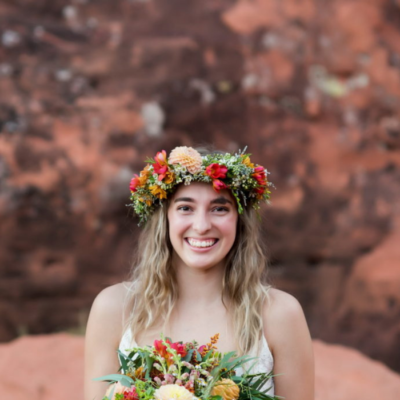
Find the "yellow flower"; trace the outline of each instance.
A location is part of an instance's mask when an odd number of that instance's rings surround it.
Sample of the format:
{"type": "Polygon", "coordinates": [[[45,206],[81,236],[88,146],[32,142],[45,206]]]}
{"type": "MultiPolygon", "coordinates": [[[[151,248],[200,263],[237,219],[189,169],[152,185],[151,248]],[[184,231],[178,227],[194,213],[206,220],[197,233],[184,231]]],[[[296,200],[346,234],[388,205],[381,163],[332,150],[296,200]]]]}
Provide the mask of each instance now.
{"type": "Polygon", "coordinates": [[[167,172],[165,177],[163,181],[165,182],[163,183],[169,184],[173,182],[175,178],[175,174],[172,172],[167,172]]]}
{"type": "Polygon", "coordinates": [[[143,203],[145,203],[149,206],[153,205],[152,204],[152,200],[147,198],[141,197],[139,197],[139,201],[143,203]]]}
{"type": "Polygon", "coordinates": [[[193,400],[193,394],[186,389],[185,387],[174,384],[167,384],[157,389],[154,393],[154,398],[157,400],[193,400]]]}
{"type": "Polygon", "coordinates": [[[237,400],[239,396],[240,392],[239,388],[232,380],[228,379],[221,379],[223,380],[217,382],[213,389],[211,393],[211,395],[215,396],[217,395],[221,396],[224,400],[237,400]]]}
{"type": "Polygon", "coordinates": [[[152,194],[160,199],[165,199],[167,198],[167,194],[165,190],[163,189],[158,185],[153,185],[149,187],[149,189],[152,194]]]}
{"type": "Polygon", "coordinates": [[[139,186],[144,186],[147,181],[150,174],[149,167],[149,165],[147,165],[140,173],[140,177],[138,178],[139,182],[139,186]]]}
{"type": "Polygon", "coordinates": [[[243,160],[242,158],[242,163],[248,167],[253,168],[254,168],[254,164],[252,163],[251,162],[249,156],[242,156],[243,160]]]}

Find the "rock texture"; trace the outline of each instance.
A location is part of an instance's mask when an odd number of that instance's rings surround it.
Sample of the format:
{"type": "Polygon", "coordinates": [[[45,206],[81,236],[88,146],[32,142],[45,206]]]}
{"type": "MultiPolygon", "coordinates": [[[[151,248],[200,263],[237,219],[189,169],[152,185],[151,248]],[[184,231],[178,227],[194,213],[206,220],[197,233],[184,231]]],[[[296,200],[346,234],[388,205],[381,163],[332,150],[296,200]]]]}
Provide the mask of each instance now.
{"type": "Polygon", "coordinates": [[[356,398],[372,399],[377,398],[384,398],[392,400],[397,399],[400,388],[400,375],[393,372],[380,362],[372,361],[359,352],[351,348],[338,345],[329,345],[317,339],[314,343],[314,347],[316,374],[316,387],[315,400],[348,400],[356,398]]]}
{"type": "Polygon", "coordinates": [[[59,0],[7,0],[0,3],[0,235],[0,340],[8,341],[22,333],[45,333],[84,325],[92,299],[103,287],[126,278],[138,230],[127,208],[129,179],[143,166],[143,159],[161,149],[169,151],[177,145],[194,145],[208,142],[231,152],[248,145],[255,161],[268,167],[275,185],[272,206],[264,211],[265,237],[270,249],[272,282],[297,296],[303,305],[314,337],[352,345],[400,372],[400,308],[398,239],[400,234],[400,2],[389,0],[334,0],[327,2],[307,0],[168,0],[117,0],[110,2],[59,0]]]}
{"type": "MultiPolygon", "coordinates": [[[[11,398],[15,400],[24,400],[28,398],[34,400],[68,400],[72,398],[83,399],[83,338],[66,334],[44,335],[19,338],[8,344],[0,344],[0,390],[4,398],[11,398]]],[[[400,375],[391,371],[381,363],[372,360],[353,349],[337,345],[329,345],[317,339],[314,344],[316,375],[316,393],[315,400],[351,400],[355,398],[371,399],[382,398],[389,400],[397,400],[400,389],[400,375]]]]}
{"type": "Polygon", "coordinates": [[[31,399],[36,400],[56,400],[83,399],[83,364],[84,342],[82,337],[65,334],[45,335],[19,338],[10,343],[0,345],[0,388],[3,398],[11,398],[15,400],[31,399]]]}

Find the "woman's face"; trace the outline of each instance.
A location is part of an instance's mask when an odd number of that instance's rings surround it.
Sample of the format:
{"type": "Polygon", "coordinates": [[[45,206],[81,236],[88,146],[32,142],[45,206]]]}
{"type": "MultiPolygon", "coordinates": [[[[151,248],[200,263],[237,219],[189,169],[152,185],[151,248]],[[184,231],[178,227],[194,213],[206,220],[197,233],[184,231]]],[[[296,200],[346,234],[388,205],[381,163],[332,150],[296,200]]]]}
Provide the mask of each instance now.
{"type": "Polygon", "coordinates": [[[221,190],[218,194],[210,184],[197,182],[188,185],[181,185],[172,198],[168,210],[169,232],[170,238],[174,251],[174,261],[189,267],[197,269],[207,269],[219,265],[224,265],[223,261],[231,248],[235,240],[238,215],[236,201],[228,190],[221,190]]]}

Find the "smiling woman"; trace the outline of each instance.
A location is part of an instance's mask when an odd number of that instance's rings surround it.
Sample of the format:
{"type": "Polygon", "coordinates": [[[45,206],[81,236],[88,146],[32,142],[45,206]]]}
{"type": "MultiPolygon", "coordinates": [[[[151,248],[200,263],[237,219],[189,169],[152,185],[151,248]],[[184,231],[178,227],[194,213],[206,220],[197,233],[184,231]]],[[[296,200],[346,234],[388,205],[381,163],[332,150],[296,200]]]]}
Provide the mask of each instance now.
{"type": "Polygon", "coordinates": [[[176,270],[187,268],[201,269],[210,268],[223,268],[224,259],[235,242],[238,214],[234,198],[226,189],[218,193],[208,183],[195,182],[190,185],[181,185],[177,190],[168,209],[169,235],[173,249],[172,262],[176,270]]]}
{"type": "Polygon", "coordinates": [[[287,400],[312,400],[314,396],[314,372],[311,340],[301,306],[291,295],[271,287],[267,281],[267,266],[257,213],[261,201],[268,201],[270,193],[266,170],[261,166],[252,163],[248,154],[241,152],[234,154],[208,153],[202,156],[193,148],[175,148],[167,159],[166,151],[161,151],[131,183],[132,206],[144,225],[130,281],[107,288],[99,294],[93,305],[87,326],[85,366],[85,400],[102,399],[106,389],[105,383],[93,382],[93,378],[118,371],[119,365],[116,350],[126,353],[129,348],[153,343],[162,334],[180,341],[206,343],[219,332],[218,351],[225,352],[234,350],[240,355],[246,354],[258,357],[252,371],[279,374],[268,381],[263,390],[266,394],[283,396],[287,400]]]}

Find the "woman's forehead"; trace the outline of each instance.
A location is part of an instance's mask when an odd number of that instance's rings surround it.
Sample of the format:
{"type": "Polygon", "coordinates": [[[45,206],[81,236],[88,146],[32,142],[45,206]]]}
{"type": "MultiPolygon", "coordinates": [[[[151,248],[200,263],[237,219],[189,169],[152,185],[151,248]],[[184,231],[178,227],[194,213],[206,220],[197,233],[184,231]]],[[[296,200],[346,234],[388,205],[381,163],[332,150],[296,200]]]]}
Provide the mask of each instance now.
{"type": "Polygon", "coordinates": [[[223,197],[230,200],[233,198],[229,190],[221,190],[218,192],[214,189],[212,185],[208,183],[198,182],[194,182],[189,185],[183,185],[185,184],[180,185],[174,195],[172,200],[176,202],[176,199],[184,197],[188,197],[194,199],[194,200],[199,199],[200,196],[211,200],[217,198],[223,197]]]}

